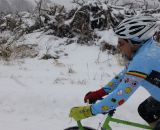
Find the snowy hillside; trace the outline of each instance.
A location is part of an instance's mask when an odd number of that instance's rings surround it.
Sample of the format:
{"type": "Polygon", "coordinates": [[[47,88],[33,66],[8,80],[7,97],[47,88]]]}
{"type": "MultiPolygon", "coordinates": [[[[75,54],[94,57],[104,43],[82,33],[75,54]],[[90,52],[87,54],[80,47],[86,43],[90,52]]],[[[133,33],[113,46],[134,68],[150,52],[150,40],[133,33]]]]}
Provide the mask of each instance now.
{"type": "MultiPolygon", "coordinates": [[[[83,98],[86,93],[91,90],[95,90],[103,86],[124,67],[119,65],[116,58],[106,52],[100,52],[98,46],[88,46],[75,44],[65,45],[65,39],[60,39],[54,36],[42,35],[42,32],[34,32],[36,33],[29,34],[24,37],[25,41],[22,43],[19,40],[19,44],[30,44],[38,43],[39,47],[39,57],[32,59],[26,59],[7,62],[1,61],[0,64],[0,92],[1,90],[0,99],[0,129],[3,130],[62,130],[70,126],[76,125],[76,123],[68,117],[69,112],[70,108],[74,106],[85,105],[83,102],[83,98]],[[40,57],[47,52],[46,51],[47,46],[51,47],[50,48],[50,53],[59,52],[60,59],[56,60],[41,60],[40,57]]],[[[119,108],[115,116],[119,118],[144,123],[144,122],[138,115],[136,110],[139,103],[143,100],[148,97],[149,94],[141,88],[129,99],[129,101],[119,108]]],[[[95,117],[83,120],[83,124],[94,127],[94,128],[98,128],[100,122],[104,120],[104,115],[100,115],[95,117]]],[[[117,124],[113,124],[113,130],[129,130],[135,130],[135,128],[130,128],[126,126],[120,126],[117,124]]],[[[111,40],[115,43],[116,39],[111,33],[105,32],[103,34],[107,38],[104,40],[111,40]]]]}

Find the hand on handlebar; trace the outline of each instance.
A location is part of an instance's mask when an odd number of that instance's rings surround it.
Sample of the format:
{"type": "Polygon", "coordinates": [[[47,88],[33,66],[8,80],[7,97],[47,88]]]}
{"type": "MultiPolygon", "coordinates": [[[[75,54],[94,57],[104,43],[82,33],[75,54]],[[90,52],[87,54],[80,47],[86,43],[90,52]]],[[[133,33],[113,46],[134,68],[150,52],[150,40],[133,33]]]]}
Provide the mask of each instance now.
{"type": "Polygon", "coordinates": [[[102,88],[96,91],[91,91],[86,94],[84,98],[84,102],[87,103],[88,101],[89,104],[93,104],[94,103],[98,100],[102,99],[103,95],[104,96],[108,94],[103,90],[105,89],[102,88]]]}

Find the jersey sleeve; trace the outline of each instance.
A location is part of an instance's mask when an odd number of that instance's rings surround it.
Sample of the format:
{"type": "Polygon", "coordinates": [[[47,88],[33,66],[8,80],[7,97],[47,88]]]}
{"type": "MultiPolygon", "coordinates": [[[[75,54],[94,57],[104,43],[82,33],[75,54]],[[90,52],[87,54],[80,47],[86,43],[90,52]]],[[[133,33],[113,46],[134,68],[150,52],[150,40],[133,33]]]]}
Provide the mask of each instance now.
{"type": "Polygon", "coordinates": [[[136,90],[140,85],[141,81],[145,79],[141,77],[139,77],[131,74],[127,74],[127,72],[122,81],[115,90],[102,100],[100,102],[93,104],[92,103],[91,109],[93,114],[95,115],[101,113],[106,113],[110,111],[111,110],[115,109],[127,101],[127,100],[136,90]]]}
{"type": "Polygon", "coordinates": [[[127,66],[129,65],[126,65],[125,69],[122,71],[116,76],[107,84],[102,88],[104,89],[106,93],[110,93],[117,88],[117,87],[120,83],[124,77],[126,72],[127,72],[127,66]]]}

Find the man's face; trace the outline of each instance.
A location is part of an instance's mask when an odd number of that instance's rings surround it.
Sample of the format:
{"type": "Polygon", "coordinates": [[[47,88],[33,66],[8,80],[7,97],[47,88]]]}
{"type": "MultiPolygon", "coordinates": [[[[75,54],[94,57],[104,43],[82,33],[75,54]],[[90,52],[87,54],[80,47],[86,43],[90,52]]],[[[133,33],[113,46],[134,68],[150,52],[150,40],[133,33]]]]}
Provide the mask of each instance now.
{"type": "Polygon", "coordinates": [[[130,58],[131,60],[134,52],[133,49],[133,45],[127,40],[125,40],[121,38],[118,39],[118,43],[117,47],[120,51],[122,54],[123,55],[128,59],[130,60],[130,58]]]}

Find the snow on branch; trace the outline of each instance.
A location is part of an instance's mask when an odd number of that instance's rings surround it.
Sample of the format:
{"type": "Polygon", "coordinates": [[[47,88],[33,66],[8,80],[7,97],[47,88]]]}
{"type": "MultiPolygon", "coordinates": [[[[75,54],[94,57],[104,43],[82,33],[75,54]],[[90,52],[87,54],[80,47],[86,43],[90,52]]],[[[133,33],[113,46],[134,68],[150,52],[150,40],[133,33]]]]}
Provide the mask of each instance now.
{"type": "Polygon", "coordinates": [[[82,6],[86,3],[85,2],[84,0],[79,1],[81,0],[72,0],[72,3],[74,3],[78,5],[82,6]]]}

